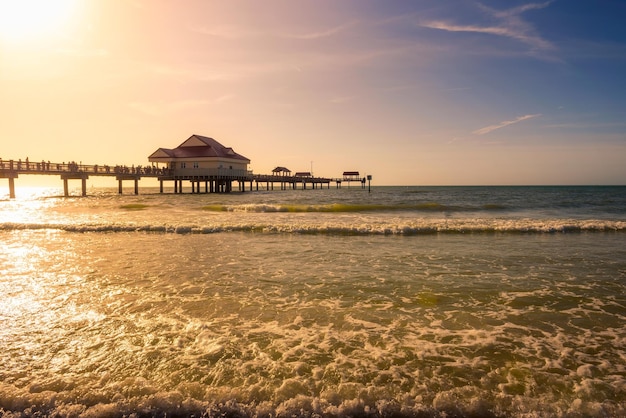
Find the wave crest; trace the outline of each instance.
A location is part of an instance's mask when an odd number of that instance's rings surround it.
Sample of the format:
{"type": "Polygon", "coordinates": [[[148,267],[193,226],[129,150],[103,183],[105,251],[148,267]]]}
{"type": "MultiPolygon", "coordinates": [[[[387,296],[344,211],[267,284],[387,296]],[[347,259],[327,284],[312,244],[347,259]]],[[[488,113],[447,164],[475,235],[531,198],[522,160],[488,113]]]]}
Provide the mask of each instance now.
{"type": "Polygon", "coordinates": [[[388,211],[393,212],[403,211],[414,212],[440,212],[450,213],[455,212],[488,211],[500,211],[508,209],[507,206],[499,204],[484,204],[479,207],[446,205],[436,202],[423,202],[425,203],[412,204],[400,203],[396,204],[346,203],[318,204],[293,204],[279,203],[275,204],[265,203],[246,204],[224,205],[220,204],[206,205],[201,207],[202,210],[213,212],[240,212],[263,213],[343,213],[376,212],[388,211]]]}
{"type": "Polygon", "coordinates": [[[530,220],[468,220],[462,221],[440,220],[424,220],[420,223],[394,224],[322,224],[318,223],[298,224],[235,223],[231,224],[195,225],[182,224],[178,225],[150,224],[139,225],[133,224],[70,224],[48,223],[14,223],[10,222],[0,223],[0,231],[33,230],[57,230],[81,233],[94,232],[98,233],[133,232],[191,234],[201,234],[235,232],[278,233],[337,235],[390,235],[409,236],[435,234],[506,233],[572,233],[595,232],[626,232],[626,222],[620,221],[590,220],[552,220],[548,221],[530,220]]]}

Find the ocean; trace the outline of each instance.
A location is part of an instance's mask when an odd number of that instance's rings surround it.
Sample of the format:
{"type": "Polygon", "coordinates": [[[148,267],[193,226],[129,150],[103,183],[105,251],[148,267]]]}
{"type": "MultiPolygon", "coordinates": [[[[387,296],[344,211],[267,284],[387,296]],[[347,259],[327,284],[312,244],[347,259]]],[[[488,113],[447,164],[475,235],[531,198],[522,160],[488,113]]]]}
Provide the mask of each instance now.
{"type": "Polygon", "coordinates": [[[626,417],[626,187],[374,187],[344,186],[340,189],[250,191],[225,194],[160,194],[156,188],[118,196],[116,189],[90,188],[87,197],[62,197],[59,189],[18,189],[15,200],[0,190],[0,413],[7,417],[202,417],[626,417]]]}

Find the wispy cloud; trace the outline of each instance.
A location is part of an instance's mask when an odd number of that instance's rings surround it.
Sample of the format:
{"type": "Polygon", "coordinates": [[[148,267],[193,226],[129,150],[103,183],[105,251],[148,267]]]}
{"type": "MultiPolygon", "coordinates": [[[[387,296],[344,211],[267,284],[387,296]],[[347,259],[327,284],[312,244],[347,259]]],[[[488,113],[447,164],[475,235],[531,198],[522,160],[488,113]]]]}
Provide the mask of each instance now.
{"type": "Polygon", "coordinates": [[[128,106],[133,109],[142,113],[153,116],[158,116],[175,113],[192,109],[220,103],[230,100],[235,97],[232,95],[224,95],[212,100],[196,100],[192,99],[167,102],[168,101],[156,101],[150,102],[146,101],[142,102],[132,102],[128,103],[128,106]]]}
{"type": "Polygon", "coordinates": [[[329,100],[330,103],[336,104],[340,104],[344,103],[351,102],[358,98],[358,96],[338,96],[329,100]]]}
{"type": "Polygon", "coordinates": [[[246,27],[234,25],[217,25],[215,26],[194,26],[189,28],[190,31],[209,36],[230,40],[237,40],[245,38],[252,38],[266,35],[263,33],[258,31],[254,31],[246,27]]]}
{"type": "Polygon", "coordinates": [[[177,79],[183,81],[187,81],[191,80],[196,81],[204,81],[208,82],[213,81],[227,81],[241,78],[243,76],[242,71],[238,71],[234,69],[220,69],[216,67],[207,67],[207,66],[195,68],[195,67],[176,66],[156,64],[158,65],[149,65],[148,70],[153,74],[168,78],[177,79]]]}
{"type": "Polygon", "coordinates": [[[414,84],[410,84],[390,85],[385,87],[371,88],[363,88],[359,90],[360,94],[356,95],[335,96],[328,101],[334,104],[339,104],[351,102],[365,98],[376,96],[380,96],[381,94],[399,92],[406,92],[417,89],[421,88],[421,85],[413,83],[414,84]]]}
{"type": "Polygon", "coordinates": [[[79,48],[69,48],[59,48],[54,51],[61,55],[63,55],[83,58],[96,57],[103,57],[109,55],[109,53],[106,49],[98,48],[93,49],[79,48]]]}
{"type": "Polygon", "coordinates": [[[358,24],[358,21],[351,21],[341,25],[319,31],[301,34],[292,34],[284,35],[285,37],[304,40],[313,40],[317,39],[330,37],[335,35],[348,29],[358,24]]]}
{"type": "Polygon", "coordinates": [[[505,121],[478,129],[472,132],[472,134],[477,135],[484,135],[507,126],[514,124],[533,118],[541,116],[541,114],[530,114],[528,115],[520,116],[512,120],[505,121]]]}
{"type": "Polygon", "coordinates": [[[626,122],[619,121],[621,122],[608,122],[588,123],[584,122],[574,123],[569,123],[551,124],[545,125],[545,128],[558,129],[568,129],[581,131],[584,130],[595,130],[618,129],[622,129],[626,126],[626,122]]]}
{"type": "Polygon", "coordinates": [[[353,20],[336,26],[309,32],[295,33],[279,32],[275,30],[254,30],[247,27],[232,25],[200,26],[195,26],[188,28],[193,32],[218,38],[233,40],[238,40],[246,38],[258,38],[263,37],[284,38],[304,40],[313,40],[331,37],[347,30],[359,24],[357,20],[353,20]]]}
{"type": "Polygon", "coordinates": [[[451,32],[467,32],[484,33],[504,36],[515,37],[515,33],[508,28],[504,27],[485,27],[470,25],[459,25],[448,23],[444,21],[432,21],[428,22],[423,22],[419,25],[427,28],[443,30],[451,32]]]}
{"type": "Polygon", "coordinates": [[[451,32],[460,32],[481,33],[504,37],[519,41],[529,46],[535,50],[546,50],[553,49],[553,45],[548,41],[542,38],[531,24],[524,20],[521,15],[525,12],[531,10],[541,9],[549,6],[551,1],[541,3],[531,3],[514,8],[501,11],[490,8],[481,4],[478,6],[496,23],[491,25],[473,24],[457,24],[442,20],[421,21],[418,26],[451,32]]]}

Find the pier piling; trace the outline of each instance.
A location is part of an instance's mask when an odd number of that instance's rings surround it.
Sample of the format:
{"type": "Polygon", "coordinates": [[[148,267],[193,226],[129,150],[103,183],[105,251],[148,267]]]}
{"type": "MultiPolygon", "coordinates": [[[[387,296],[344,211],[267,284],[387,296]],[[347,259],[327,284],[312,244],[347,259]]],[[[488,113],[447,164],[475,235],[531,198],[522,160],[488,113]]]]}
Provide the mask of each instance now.
{"type": "Polygon", "coordinates": [[[15,184],[13,176],[8,178],[9,184],[9,196],[11,199],[15,198],[15,184]]]}

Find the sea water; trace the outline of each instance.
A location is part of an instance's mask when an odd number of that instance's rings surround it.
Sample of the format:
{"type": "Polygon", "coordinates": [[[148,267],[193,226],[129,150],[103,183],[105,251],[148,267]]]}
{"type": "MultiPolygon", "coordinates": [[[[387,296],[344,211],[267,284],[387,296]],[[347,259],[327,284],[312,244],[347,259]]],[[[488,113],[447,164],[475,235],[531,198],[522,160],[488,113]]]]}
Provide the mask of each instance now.
{"type": "Polygon", "coordinates": [[[18,188],[18,199],[0,199],[0,416],[114,417],[118,416],[389,417],[469,416],[474,417],[626,417],[626,187],[373,187],[369,190],[345,186],[337,189],[236,192],[228,194],[160,194],[157,189],[121,196],[113,189],[90,189],[87,197],[59,197],[61,191],[45,189],[29,194],[18,188]]]}

